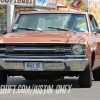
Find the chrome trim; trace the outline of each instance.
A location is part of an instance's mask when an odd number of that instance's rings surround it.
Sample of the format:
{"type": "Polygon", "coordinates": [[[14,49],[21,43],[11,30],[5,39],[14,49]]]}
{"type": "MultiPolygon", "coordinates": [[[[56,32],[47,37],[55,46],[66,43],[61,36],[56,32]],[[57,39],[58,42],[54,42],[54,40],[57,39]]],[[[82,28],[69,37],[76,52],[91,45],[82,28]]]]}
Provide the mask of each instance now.
{"type": "Polygon", "coordinates": [[[14,48],[15,51],[24,51],[29,50],[27,51],[31,50],[35,50],[39,51],[40,49],[40,51],[45,50],[50,50],[54,51],[56,49],[48,49],[44,48],[46,49],[34,48],[30,48],[26,47],[28,48],[14,48]]]}
{"type": "Polygon", "coordinates": [[[1,51],[5,51],[7,49],[5,48],[0,48],[1,51]]]}
{"type": "MultiPolygon", "coordinates": [[[[46,49],[41,49],[37,48],[39,49],[34,48],[30,48],[26,47],[28,48],[14,48],[15,51],[20,51],[25,50],[23,51],[30,50],[55,50],[56,48],[49,49],[45,48],[46,49]]],[[[7,49],[5,48],[0,48],[1,51],[5,51],[7,49]]],[[[67,50],[72,50],[70,49],[64,49],[67,50]]],[[[86,51],[86,49],[82,49],[85,51],[86,51]]]]}
{"type": "Polygon", "coordinates": [[[48,57],[53,58],[58,57],[56,58],[61,57],[75,57],[73,58],[78,57],[86,57],[86,55],[71,55],[59,56],[26,56],[22,55],[24,56],[20,56],[10,55],[0,54],[0,56],[9,57],[17,57],[17,58],[21,57],[25,58],[25,57],[38,58],[50,58],[48,57]]]}
{"type": "MultiPolygon", "coordinates": [[[[43,66],[44,64],[42,72],[43,71],[84,71],[86,67],[86,62],[87,64],[88,59],[24,59],[10,58],[0,58],[0,70],[6,70],[10,71],[8,70],[23,71],[27,71],[25,68],[24,64],[26,63],[24,62],[31,62],[29,61],[35,62],[39,61],[37,62],[43,62],[43,66]]],[[[30,71],[29,69],[28,71],[30,71]]]]}
{"type": "MultiPolygon", "coordinates": [[[[40,50],[38,51],[46,50],[50,50],[55,51],[56,49],[55,47],[54,49],[52,48],[53,49],[49,48],[51,49],[46,48],[40,49],[42,48],[30,48],[26,47],[28,48],[14,48],[15,51],[20,51],[33,50],[38,50],[36,51],[40,50]]],[[[63,49],[66,50],[72,50],[70,49],[63,49]]]]}
{"type": "Polygon", "coordinates": [[[86,51],[86,49],[83,49],[83,51],[86,51]]]}
{"type": "Polygon", "coordinates": [[[5,56],[5,54],[0,54],[0,56],[5,56]]]}
{"type": "MultiPolygon", "coordinates": [[[[50,42],[25,42],[25,41],[24,42],[19,42],[17,41],[17,42],[7,42],[8,45],[10,43],[10,44],[14,44],[17,43],[20,44],[20,43],[30,43],[31,45],[32,43],[48,43],[51,44],[52,43],[52,44],[58,43],[61,44],[64,43],[64,44],[77,44],[78,42],[75,43],[75,42],[66,43],[66,42],[54,42],[54,41],[50,41],[50,42]]],[[[84,43],[81,43],[81,45],[84,45],[84,43]]],[[[5,44],[5,43],[2,43],[2,44],[5,44]]],[[[80,44],[80,43],[79,44],[80,44]]]]}
{"type": "Polygon", "coordinates": [[[54,62],[52,61],[56,62],[60,62],[73,61],[79,61],[86,60],[87,61],[89,59],[23,59],[19,58],[21,59],[13,58],[3,58],[4,61],[50,61],[54,62]]]}
{"type": "MultiPolygon", "coordinates": [[[[29,47],[25,48],[16,48],[15,46],[14,51],[20,51],[33,50],[41,50],[39,51],[46,50],[50,50],[55,51],[57,49],[55,48],[50,49],[52,48],[49,49],[47,48],[40,49],[42,48],[27,48],[29,47]]],[[[4,51],[2,50],[4,50],[5,52],[6,48],[0,48],[0,50],[4,51]]],[[[63,49],[66,50],[72,50],[70,49],[63,49]]]]}

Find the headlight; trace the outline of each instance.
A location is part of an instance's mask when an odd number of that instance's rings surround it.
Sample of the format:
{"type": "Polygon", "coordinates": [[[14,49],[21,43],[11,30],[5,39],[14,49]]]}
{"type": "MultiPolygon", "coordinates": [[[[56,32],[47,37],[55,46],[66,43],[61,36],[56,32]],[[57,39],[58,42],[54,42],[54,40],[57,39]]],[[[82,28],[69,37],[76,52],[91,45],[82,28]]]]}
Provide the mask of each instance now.
{"type": "Polygon", "coordinates": [[[78,44],[74,45],[73,45],[71,49],[72,49],[73,54],[77,55],[82,54],[83,50],[82,46],[78,44]]]}

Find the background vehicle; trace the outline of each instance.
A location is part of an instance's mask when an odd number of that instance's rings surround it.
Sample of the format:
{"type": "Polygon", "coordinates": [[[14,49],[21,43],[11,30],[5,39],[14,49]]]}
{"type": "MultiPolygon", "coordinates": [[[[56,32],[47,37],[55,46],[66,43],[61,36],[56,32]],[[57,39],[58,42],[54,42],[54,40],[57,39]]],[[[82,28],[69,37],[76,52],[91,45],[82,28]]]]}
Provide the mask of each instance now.
{"type": "Polygon", "coordinates": [[[28,12],[24,12],[20,13],[18,17],[11,27],[11,28],[8,33],[5,34],[1,36],[0,43],[0,85],[2,84],[6,84],[7,76],[11,76],[20,75],[24,76],[27,79],[36,79],[40,78],[43,79],[47,79],[51,81],[55,81],[64,78],[64,76],[79,76],[79,86],[82,87],[91,87],[92,85],[91,70],[97,68],[99,64],[99,61],[95,58],[99,57],[99,53],[100,37],[99,31],[100,31],[93,15],[89,14],[86,12],[76,12],[68,11],[70,12],[63,11],[65,12],[55,11],[45,11],[41,12],[37,11],[30,11],[28,12]]]}

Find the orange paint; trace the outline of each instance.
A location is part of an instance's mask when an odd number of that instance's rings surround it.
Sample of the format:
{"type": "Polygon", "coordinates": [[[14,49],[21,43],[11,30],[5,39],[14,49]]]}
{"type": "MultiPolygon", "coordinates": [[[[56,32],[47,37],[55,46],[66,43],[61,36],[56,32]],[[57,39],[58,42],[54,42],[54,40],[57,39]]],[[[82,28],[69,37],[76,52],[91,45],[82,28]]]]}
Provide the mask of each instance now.
{"type": "MultiPolygon", "coordinates": [[[[33,14],[42,13],[64,13],[81,14],[85,14],[86,16],[89,29],[89,32],[88,33],[82,32],[78,33],[70,32],[64,32],[66,31],[62,32],[60,31],[52,32],[54,31],[48,32],[49,31],[43,32],[36,31],[32,32],[19,32],[11,33],[11,29],[10,29],[8,34],[1,36],[0,41],[0,43],[70,43],[77,44],[77,43],[81,44],[85,44],[86,46],[86,58],[88,58],[88,60],[87,65],[90,61],[90,57],[91,57],[94,50],[95,56],[94,58],[95,58],[93,62],[94,62],[93,68],[92,68],[93,70],[99,67],[100,66],[99,61],[100,63],[100,36],[98,33],[97,35],[93,34],[91,29],[90,24],[89,14],[87,12],[75,11],[66,11],[68,12],[64,11],[29,11],[27,12],[21,12],[21,14],[31,14],[35,13],[33,14]]],[[[14,23],[13,23],[11,27],[12,29],[12,27],[14,23]]]]}

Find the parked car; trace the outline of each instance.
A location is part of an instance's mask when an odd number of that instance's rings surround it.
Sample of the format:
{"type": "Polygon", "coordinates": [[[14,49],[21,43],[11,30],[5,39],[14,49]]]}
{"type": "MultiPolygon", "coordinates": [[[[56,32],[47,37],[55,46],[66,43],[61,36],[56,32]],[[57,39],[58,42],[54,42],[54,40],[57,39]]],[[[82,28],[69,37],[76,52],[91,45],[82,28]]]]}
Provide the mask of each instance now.
{"type": "Polygon", "coordinates": [[[88,88],[92,86],[92,80],[91,71],[93,71],[93,75],[96,80],[99,76],[99,74],[95,73],[97,68],[99,68],[100,64],[100,58],[99,60],[100,52],[100,30],[94,17],[94,16],[86,12],[76,11],[29,11],[27,12],[21,12],[12,25],[8,33],[5,33],[1,36],[0,43],[0,85],[5,84],[6,84],[7,79],[7,75],[9,76],[13,76],[20,75],[26,78],[27,79],[47,79],[50,81],[56,81],[65,77],[63,76],[79,76],[79,86],[88,88]]]}

